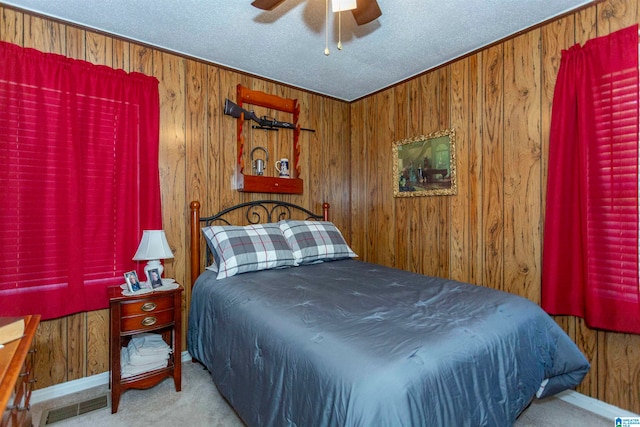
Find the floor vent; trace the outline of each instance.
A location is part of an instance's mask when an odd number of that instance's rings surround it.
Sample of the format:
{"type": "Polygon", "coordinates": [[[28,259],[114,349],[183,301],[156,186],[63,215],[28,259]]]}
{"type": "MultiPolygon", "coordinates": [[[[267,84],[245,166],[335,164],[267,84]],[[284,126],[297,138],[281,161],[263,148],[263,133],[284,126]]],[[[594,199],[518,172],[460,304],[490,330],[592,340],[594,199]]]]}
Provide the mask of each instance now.
{"type": "Polygon", "coordinates": [[[108,395],[106,394],[91,399],[58,408],[49,409],[42,417],[43,422],[41,426],[51,425],[51,424],[96,410],[108,407],[108,395]]]}

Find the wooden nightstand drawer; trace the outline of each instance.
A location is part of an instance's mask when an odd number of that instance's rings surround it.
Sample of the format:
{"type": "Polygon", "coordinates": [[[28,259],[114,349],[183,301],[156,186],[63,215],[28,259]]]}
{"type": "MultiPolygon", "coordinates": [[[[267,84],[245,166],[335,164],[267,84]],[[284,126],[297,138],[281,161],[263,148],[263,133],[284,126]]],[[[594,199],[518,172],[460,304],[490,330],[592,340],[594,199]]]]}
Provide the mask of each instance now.
{"type": "Polygon", "coordinates": [[[155,329],[171,324],[174,320],[174,313],[173,308],[169,310],[157,311],[129,317],[122,317],[121,322],[121,332],[123,333],[133,331],[140,331],[150,329],[155,329]]]}
{"type": "Polygon", "coordinates": [[[171,294],[163,297],[142,299],[138,301],[122,303],[122,316],[125,317],[151,313],[170,309],[172,310],[174,306],[173,297],[171,294]]]}

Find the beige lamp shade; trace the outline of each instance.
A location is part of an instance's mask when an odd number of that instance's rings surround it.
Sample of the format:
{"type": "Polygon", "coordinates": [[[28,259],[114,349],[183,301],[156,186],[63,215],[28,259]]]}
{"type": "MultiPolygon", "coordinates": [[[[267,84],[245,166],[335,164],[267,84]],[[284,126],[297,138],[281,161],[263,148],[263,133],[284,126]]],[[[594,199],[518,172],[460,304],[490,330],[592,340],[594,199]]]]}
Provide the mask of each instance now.
{"type": "Polygon", "coordinates": [[[161,278],[164,268],[159,260],[173,258],[173,254],[166,238],[164,230],[144,230],[139,246],[133,258],[134,261],[148,261],[144,269],[148,282],[150,279],[149,270],[157,269],[161,278]]]}

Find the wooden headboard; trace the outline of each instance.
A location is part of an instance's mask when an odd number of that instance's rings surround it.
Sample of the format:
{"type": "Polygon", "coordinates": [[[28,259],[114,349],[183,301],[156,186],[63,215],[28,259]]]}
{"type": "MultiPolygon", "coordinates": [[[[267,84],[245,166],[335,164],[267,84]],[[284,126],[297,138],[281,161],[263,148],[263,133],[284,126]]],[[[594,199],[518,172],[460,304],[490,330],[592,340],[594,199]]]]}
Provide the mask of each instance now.
{"type": "Polygon", "coordinates": [[[211,263],[212,258],[201,232],[201,228],[212,225],[232,225],[228,218],[229,214],[241,212],[246,224],[270,223],[286,219],[291,219],[299,215],[302,219],[311,220],[320,220],[329,221],[329,203],[322,203],[322,214],[317,214],[305,208],[288,202],[275,200],[258,200],[238,204],[225,209],[213,215],[205,217],[200,217],[200,202],[192,201],[190,205],[191,213],[190,217],[191,225],[191,287],[202,271],[201,249],[204,245],[207,254],[205,258],[205,263],[211,263]]]}

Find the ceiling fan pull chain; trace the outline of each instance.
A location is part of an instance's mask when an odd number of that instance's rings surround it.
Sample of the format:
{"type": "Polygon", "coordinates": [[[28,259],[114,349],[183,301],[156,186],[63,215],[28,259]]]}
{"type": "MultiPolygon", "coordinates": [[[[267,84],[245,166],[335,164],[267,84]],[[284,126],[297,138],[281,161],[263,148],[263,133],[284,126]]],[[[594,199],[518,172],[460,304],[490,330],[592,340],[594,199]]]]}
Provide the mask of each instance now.
{"type": "Polygon", "coordinates": [[[329,23],[328,25],[329,17],[329,0],[326,0],[325,21],[325,43],[324,56],[328,56],[330,53],[328,45],[328,29],[329,23]]]}
{"type": "Polygon", "coordinates": [[[342,12],[340,11],[336,14],[338,14],[338,24],[339,40],[337,46],[338,50],[342,50],[341,33],[341,16],[342,12]]]}

